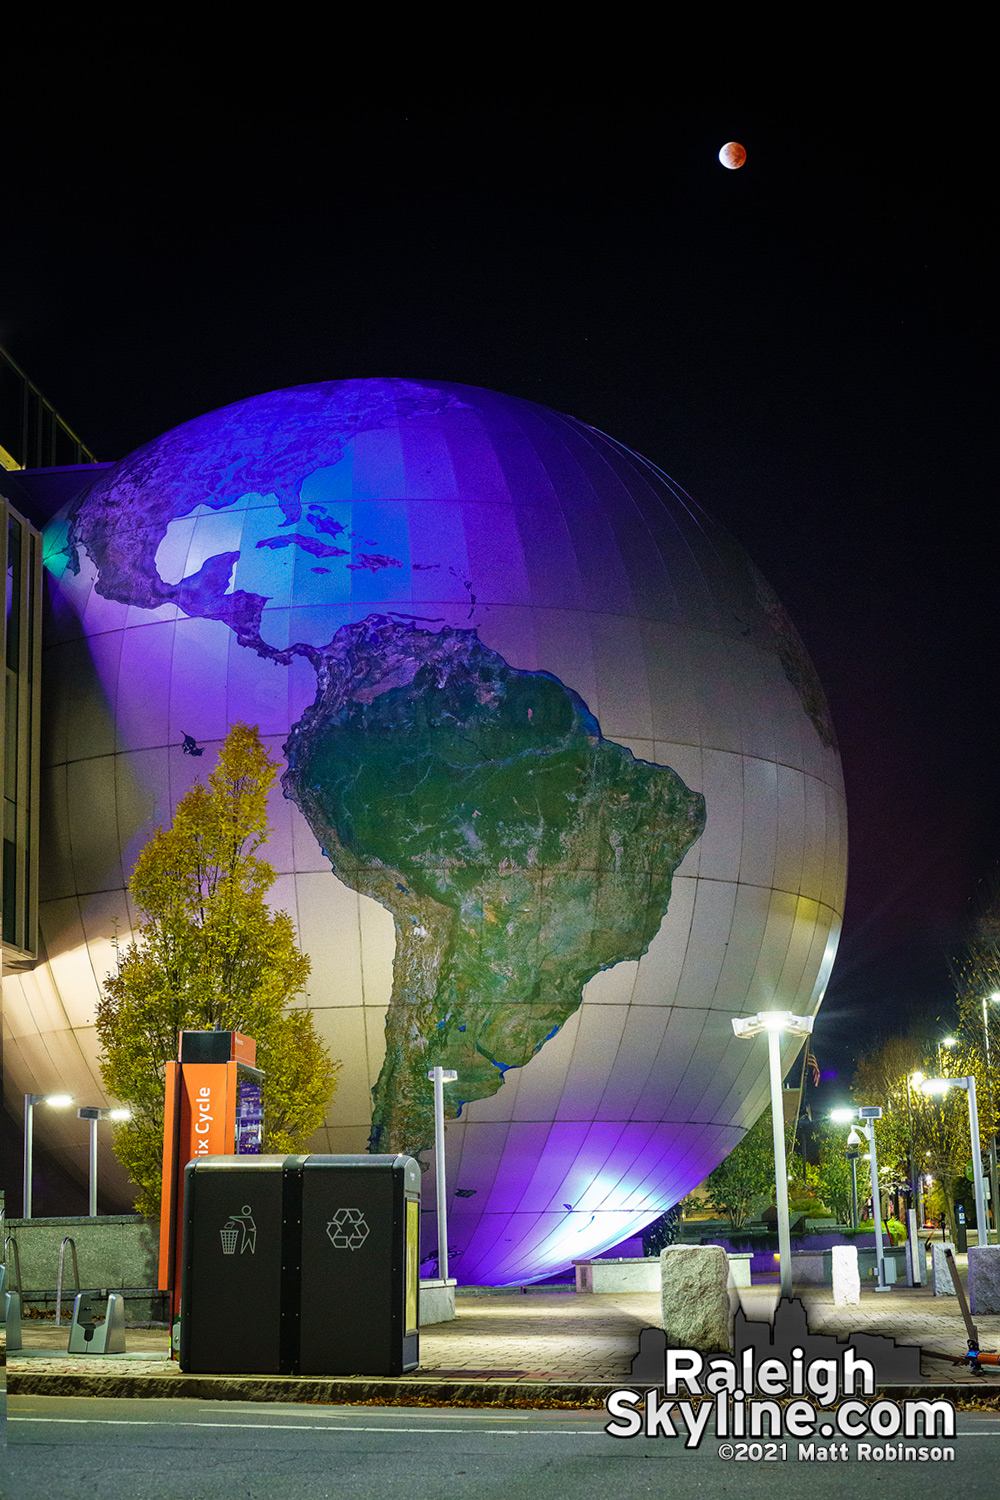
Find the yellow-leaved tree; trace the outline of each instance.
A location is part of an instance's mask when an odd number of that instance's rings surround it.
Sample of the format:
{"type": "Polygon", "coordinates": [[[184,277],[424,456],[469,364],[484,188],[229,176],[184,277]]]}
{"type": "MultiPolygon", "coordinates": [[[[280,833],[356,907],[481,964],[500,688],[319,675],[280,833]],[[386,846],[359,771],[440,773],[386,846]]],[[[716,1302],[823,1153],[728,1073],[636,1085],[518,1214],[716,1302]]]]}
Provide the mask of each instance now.
{"type": "Polygon", "coordinates": [[[102,1077],[109,1093],[131,1109],[131,1119],[115,1127],[115,1152],[137,1185],[136,1211],[154,1217],[159,1214],[165,1065],[177,1056],[178,1034],[183,1029],[239,1030],[257,1040],[257,1064],[264,1072],[264,1151],[276,1153],[299,1151],[323,1119],[340,1069],[316,1034],[311,1010],[289,1004],[304,990],[311,964],[298,949],[290,916],[270,908],[265,898],[277,875],[259,853],[268,838],[267,797],[277,771],[255,728],[238,722],[231,728],[206,787],[197,782],[179,802],[172,826],[157,830],[138,857],[129,890],[143,917],[132,942],[118,950],[117,971],[107,977],[97,1015],[102,1077]]]}

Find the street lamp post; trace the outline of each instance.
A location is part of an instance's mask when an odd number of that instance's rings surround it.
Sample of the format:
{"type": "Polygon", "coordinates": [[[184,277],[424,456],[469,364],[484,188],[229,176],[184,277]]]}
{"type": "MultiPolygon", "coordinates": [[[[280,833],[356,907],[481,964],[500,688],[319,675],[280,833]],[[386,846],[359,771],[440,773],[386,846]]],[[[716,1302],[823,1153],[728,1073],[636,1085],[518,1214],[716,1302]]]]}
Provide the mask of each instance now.
{"type": "Polygon", "coordinates": [[[88,1119],[90,1127],[89,1152],[89,1196],[88,1213],[90,1217],[97,1217],[97,1124],[99,1120],[121,1121],[131,1118],[131,1112],[127,1109],[95,1107],[82,1107],[77,1110],[77,1118],[88,1119]]]}
{"type": "Polygon", "coordinates": [[[941,1049],[943,1047],[949,1050],[953,1048],[957,1045],[957,1038],[951,1035],[939,1039],[937,1046],[938,1069],[942,1074],[944,1069],[944,1063],[941,1049]]]}
{"type": "Polygon", "coordinates": [[[924,1223],[924,1203],[923,1176],[921,1172],[916,1170],[911,1101],[911,1085],[918,1089],[924,1080],[924,1074],[918,1071],[907,1075],[907,1103],[908,1109],[911,1186],[911,1204],[916,1210],[918,1227],[924,1223]]]}
{"type": "Polygon", "coordinates": [[[427,1076],[433,1083],[434,1105],[437,1227],[438,1247],[438,1277],[442,1280],[448,1279],[447,1204],[445,1170],[445,1137],[443,1084],[457,1080],[457,1072],[436,1066],[429,1071],[427,1076]]]}
{"type": "Polygon", "coordinates": [[[851,1167],[852,1225],[853,1229],[857,1232],[859,1223],[857,1188],[857,1163],[860,1151],[861,1138],[853,1128],[848,1138],[846,1155],[851,1167]]]}
{"type": "Polygon", "coordinates": [[[732,1019],[734,1034],[741,1039],[750,1040],[764,1032],[768,1035],[769,1066],[778,1220],[780,1291],[781,1297],[792,1297],[789,1219],[782,1088],[782,1072],[780,1062],[780,1036],[782,1032],[797,1036],[808,1036],[812,1030],[814,1017],[794,1015],[787,1010],[761,1012],[752,1017],[732,1019]]]}
{"type": "MultiPolygon", "coordinates": [[[[991,1123],[989,1138],[991,1194],[994,1228],[1000,1233],[1000,1183],[998,1179],[996,1143],[996,1113],[988,1022],[987,998],[983,997],[982,1004],[986,1067],[990,1093],[991,1123]]],[[[988,998],[993,1005],[1000,1004],[1000,993],[994,992],[988,998]]],[[[985,1236],[988,1243],[988,1229],[985,1236]]]]}
{"type": "Polygon", "coordinates": [[[907,1114],[908,1120],[908,1155],[910,1208],[917,1209],[917,1190],[915,1174],[914,1145],[911,1099],[911,1077],[907,1073],[906,1080],[907,1114]]]}
{"type": "Polygon", "coordinates": [[[952,1087],[958,1087],[966,1091],[969,1120],[970,1140],[978,1231],[981,1243],[988,1243],[987,1214],[983,1179],[975,1079],[972,1075],[952,1078],[926,1079],[921,1085],[922,1092],[931,1095],[942,1095],[952,1087]]]}
{"type": "MultiPolygon", "coordinates": [[[[885,1275],[884,1246],[874,1122],[883,1115],[880,1106],[842,1107],[831,1111],[831,1118],[836,1121],[845,1122],[856,1119],[860,1120],[860,1128],[869,1143],[869,1161],[876,1244],[877,1281],[876,1291],[891,1290],[885,1275]]],[[[852,1137],[857,1133],[852,1129],[852,1137]]]]}
{"type": "Polygon", "coordinates": [[[71,1096],[63,1094],[46,1095],[30,1093],[24,1096],[24,1141],[23,1164],[23,1217],[29,1220],[32,1216],[33,1133],[33,1115],[34,1107],[43,1101],[52,1107],[67,1107],[72,1101],[71,1096]]]}

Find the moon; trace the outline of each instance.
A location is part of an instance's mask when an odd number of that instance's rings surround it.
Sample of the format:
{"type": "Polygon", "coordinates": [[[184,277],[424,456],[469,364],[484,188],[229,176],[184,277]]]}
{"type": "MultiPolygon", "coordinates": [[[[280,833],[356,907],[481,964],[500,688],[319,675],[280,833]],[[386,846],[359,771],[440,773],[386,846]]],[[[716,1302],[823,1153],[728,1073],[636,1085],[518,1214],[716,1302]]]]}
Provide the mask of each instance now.
{"type": "Polygon", "coordinates": [[[725,144],[719,151],[719,160],[724,167],[731,170],[739,169],[745,162],[747,155],[745,148],[738,142],[732,141],[725,144]]]}

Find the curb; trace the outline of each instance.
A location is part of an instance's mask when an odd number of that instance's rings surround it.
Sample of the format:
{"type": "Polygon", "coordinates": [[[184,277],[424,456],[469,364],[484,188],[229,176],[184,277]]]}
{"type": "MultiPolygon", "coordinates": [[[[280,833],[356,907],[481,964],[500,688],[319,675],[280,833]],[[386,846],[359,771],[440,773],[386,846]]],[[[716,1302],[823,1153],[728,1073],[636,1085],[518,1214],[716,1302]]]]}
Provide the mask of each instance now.
{"type": "Polygon", "coordinates": [[[607,1394],[621,1387],[622,1382],[541,1382],[481,1379],[473,1381],[418,1380],[346,1380],[315,1377],[246,1377],[191,1375],[162,1376],[18,1371],[7,1373],[7,1395],[73,1396],[254,1401],[264,1403],[362,1404],[404,1406],[603,1407],[607,1394]]]}
{"type": "MultiPolygon", "coordinates": [[[[173,1376],[8,1371],[7,1395],[157,1399],[185,1399],[343,1405],[497,1407],[603,1409],[609,1393],[622,1388],[649,1390],[646,1381],[632,1382],[626,1374],[615,1381],[587,1382],[582,1381],[550,1382],[486,1378],[470,1381],[414,1379],[388,1380],[334,1379],[318,1377],[244,1377],[177,1374],[173,1376]]],[[[976,1404],[1000,1410],[1000,1383],[989,1384],[984,1379],[958,1382],[879,1386],[873,1399],[950,1400],[960,1406],[975,1397],[976,1404]]]]}

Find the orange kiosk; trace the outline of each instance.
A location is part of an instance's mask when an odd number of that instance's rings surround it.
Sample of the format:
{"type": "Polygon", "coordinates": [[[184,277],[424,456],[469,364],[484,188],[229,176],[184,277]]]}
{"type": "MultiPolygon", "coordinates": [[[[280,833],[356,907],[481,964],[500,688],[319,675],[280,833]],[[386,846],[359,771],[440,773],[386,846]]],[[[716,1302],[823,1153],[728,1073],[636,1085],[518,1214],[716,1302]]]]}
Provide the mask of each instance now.
{"type": "Polygon", "coordinates": [[[224,1031],[181,1031],[177,1061],[166,1065],[164,1131],[158,1287],[171,1293],[171,1324],[179,1316],[181,1284],[184,1174],[187,1163],[203,1156],[260,1154],[262,1138],[261,1088],[264,1075],[256,1066],[256,1041],[240,1033],[224,1031]]]}

